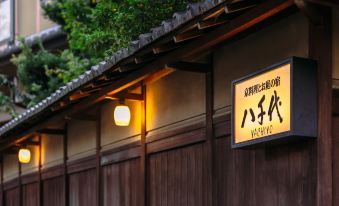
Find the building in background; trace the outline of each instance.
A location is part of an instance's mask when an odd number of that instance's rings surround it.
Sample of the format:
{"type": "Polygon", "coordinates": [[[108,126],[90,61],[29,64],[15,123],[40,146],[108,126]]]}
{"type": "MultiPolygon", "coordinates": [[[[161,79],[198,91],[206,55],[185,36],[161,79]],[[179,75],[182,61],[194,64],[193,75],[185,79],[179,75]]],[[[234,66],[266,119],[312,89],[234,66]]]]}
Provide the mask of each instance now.
{"type": "MultiPolygon", "coordinates": [[[[44,1],[38,0],[1,0],[0,3],[0,74],[5,75],[11,81],[5,85],[0,85],[0,91],[11,98],[15,104],[15,109],[18,114],[20,114],[25,110],[21,106],[21,98],[16,93],[15,88],[18,87],[16,79],[16,68],[10,61],[13,54],[17,54],[20,50],[19,43],[19,38],[24,38],[28,45],[32,45],[34,49],[38,42],[38,39],[41,39],[46,49],[50,50],[61,49],[67,47],[66,36],[62,31],[60,26],[54,24],[43,16],[42,10],[40,4],[44,1]]],[[[0,125],[10,120],[11,116],[5,113],[0,113],[0,125]]]]}
{"type": "MultiPolygon", "coordinates": [[[[0,128],[1,174],[1,205],[6,206],[68,206],[224,206],[270,206],[274,205],[305,206],[330,206],[339,204],[339,149],[338,88],[335,83],[339,76],[339,6],[336,0],[312,0],[222,1],[206,0],[189,6],[187,10],[175,13],[173,17],[131,43],[130,48],[122,49],[58,90],[41,102],[23,113],[0,128]],[[234,149],[231,144],[232,82],[267,67],[294,56],[317,61],[317,84],[311,84],[317,89],[287,90],[316,95],[317,103],[317,118],[316,138],[273,145],[243,149],[234,149]],[[128,126],[116,126],[114,114],[116,106],[129,106],[131,119],[128,126]],[[18,149],[30,149],[31,161],[25,164],[18,161],[18,149]]],[[[306,108],[311,103],[298,99],[306,108]]],[[[308,122],[301,122],[306,130],[308,122]]],[[[292,109],[291,115],[299,112],[292,109]]]]}

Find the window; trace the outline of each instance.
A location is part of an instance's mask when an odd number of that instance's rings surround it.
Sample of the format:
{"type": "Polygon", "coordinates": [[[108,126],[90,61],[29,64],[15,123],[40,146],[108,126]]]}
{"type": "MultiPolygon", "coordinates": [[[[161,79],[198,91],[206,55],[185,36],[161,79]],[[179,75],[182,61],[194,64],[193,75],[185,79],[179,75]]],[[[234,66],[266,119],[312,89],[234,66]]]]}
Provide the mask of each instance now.
{"type": "Polygon", "coordinates": [[[13,8],[13,0],[0,0],[0,44],[6,42],[12,41],[14,36],[14,22],[13,13],[14,15],[13,8]]]}

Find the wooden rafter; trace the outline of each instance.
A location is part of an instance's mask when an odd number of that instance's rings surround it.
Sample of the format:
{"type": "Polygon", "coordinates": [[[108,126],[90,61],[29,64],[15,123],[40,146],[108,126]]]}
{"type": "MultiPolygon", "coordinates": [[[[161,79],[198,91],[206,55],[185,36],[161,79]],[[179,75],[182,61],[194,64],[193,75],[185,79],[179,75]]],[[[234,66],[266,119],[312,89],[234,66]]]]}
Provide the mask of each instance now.
{"type": "Polygon", "coordinates": [[[200,36],[204,34],[203,33],[201,30],[197,29],[192,29],[194,30],[189,31],[179,34],[175,35],[173,38],[175,43],[177,43],[192,39],[200,36]]]}
{"type": "Polygon", "coordinates": [[[339,8],[339,1],[337,0],[305,0],[311,3],[313,3],[321,5],[330,7],[339,8]]]}
{"type": "Polygon", "coordinates": [[[174,49],[179,47],[180,45],[181,44],[177,44],[173,41],[169,41],[171,42],[168,42],[164,44],[160,44],[156,46],[154,46],[152,50],[154,54],[159,54],[165,52],[170,51],[174,49]]]}
{"type": "Polygon", "coordinates": [[[245,0],[243,1],[239,1],[234,3],[228,4],[225,7],[225,12],[228,14],[242,11],[247,10],[256,6],[258,2],[259,1],[253,0],[245,0]]]}
{"type": "Polygon", "coordinates": [[[139,101],[143,100],[143,96],[140,94],[124,92],[122,92],[117,94],[111,95],[109,95],[104,98],[108,99],[117,100],[121,99],[125,99],[135,101],[139,101]]]}
{"type": "Polygon", "coordinates": [[[324,20],[323,16],[317,7],[317,5],[307,2],[309,1],[301,0],[294,0],[297,6],[301,11],[301,12],[305,14],[313,24],[318,25],[322,25],[324,24],[324,20]]]}
{"type": "Polygon", "coordinates": [[[36,132],[43,134],[56,135],[63,135],[65,132],[65,130],[63,129],[47,128],[43,128],[45,129],[41,129],[36,132]]]}
{"type": "Polygon", "coordinates": [[[151,61],[152,60],[157,56],[155,55],[154,55],[153,51],[151,52],[146,54],[142,56],[139,56],[135,57],[135,63],[138,64],[139,64],[151,61]]]}
{"type": "Polygon", "coordinates": [[[204,21],[199,22],[198,25],[198,29],[200,30],[216,26],[223,24],[229,21],[227,17],[225,16],[217,18],[211,18],[204,21]]]}
{"type": "Polygon", "coordinates": [[[83,113],[81,114],[66,115],[65,118],[67,120],[75,120],[90,121],[97,121],[98,117],[96,115],[84,114],[83,113]]]}
{"type": "MultiPolygon", "coordinates": [[[[124,75],[124,77],[118,79],[111,84],[104,87],[99,91],[84,99],[74,107],[65,108],[58,113],[49,113],[50,118],[46,118],[42,121],[36,119],[30,123],[22,126],[20,130],[19,129],[6,133],[0,141],[0,151],[16,143],[15,142],[24,140],[27,136],[26,135],[36,131],[47,126],[51,123],[62,119],[67,115],[71,115],[83,110],[103,100],[106,95],[112,95],[140,82],[150,77],[163,69],[165,64],[182,59],[198,55],[213,47],[217,44],[233,37],[240,33],[241,33],[287,9],[294,5],[294,2],[290,0],[272,0],[262,4],[259,9],[259,7],[252,9],[239,17],[232,20],[232,24],[227,24],[207,33],[207,34],[189,42],[178,49],[169,52],[164,55],[160,56],[153,61],[147,64],[140,69],[136,70],[129,74],[124,75]]],[[[26,121],[27,122],[33,120],[33,116],[26,121]]]]}
{"type": "Polygon", "coordinates": [[[187,71],[192,72],[205,73],[209,71],[210,71],[211,68],[209,64],[203,63],[189,62],[185,62],[181,61],[179,62],[172,63],[170,64],[166,64],[165,68],[170,68],[181,71],[187,71]]]}
{"type": "Polygon", "coordinates": [[[144,79],[144,83],[146,84],[150,84],[157,81],[158,80],[174,72],[175,70],[176,69],[168,68],[165,67],[165,68],[155,73],[144,79]]]}

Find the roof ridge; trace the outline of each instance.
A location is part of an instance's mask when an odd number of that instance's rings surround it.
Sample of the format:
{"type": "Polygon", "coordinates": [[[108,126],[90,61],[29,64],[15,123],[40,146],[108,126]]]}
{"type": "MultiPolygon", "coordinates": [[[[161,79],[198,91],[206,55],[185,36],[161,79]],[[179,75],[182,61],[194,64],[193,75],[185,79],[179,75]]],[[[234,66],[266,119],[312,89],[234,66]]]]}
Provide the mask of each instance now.
{"type": "MultiPolygon", "coordinates": [[[[24,37],[24,40],[27,45],[32,46],[38,43],[39,41],[39,39],[43,41],[46,41],[54,38],[55,37],[62,35],[65,35],[60,25],[55,25],[55,26],[48,28],[37,33],[32,34],[28,36],[24,37]]],[[[0,59],[10,55],[14,53],[19,52],[21,49],[19,39],[12,44],[9,44],[8,46],[1,49],[0,50],[0,59]]]]}
{"type": "Polygon", "coordinates": [[[206,0],[196,3],[189,3],[186,8],[186,10],[175,12],[172,17],[173,18],[162,21],[161,25],[150,29],[149,33],[140,34],[138,40],[131,41],[127,48],[123,48],[115,52],[115,53],[98,64],[93,66],[88,70],[71,81],[57,89],[57,90],[34,106],[29,108],[24,112],[7,123],[0,128],[0,136],[4,134],[29,118],[45,109],[62,98],[66,95],[75,90],[89,81],[99,76],[122,60],[130,56],[156,40],[157,39],[164,36],[195,17],[213,8],[226,0],[206,0]]]}

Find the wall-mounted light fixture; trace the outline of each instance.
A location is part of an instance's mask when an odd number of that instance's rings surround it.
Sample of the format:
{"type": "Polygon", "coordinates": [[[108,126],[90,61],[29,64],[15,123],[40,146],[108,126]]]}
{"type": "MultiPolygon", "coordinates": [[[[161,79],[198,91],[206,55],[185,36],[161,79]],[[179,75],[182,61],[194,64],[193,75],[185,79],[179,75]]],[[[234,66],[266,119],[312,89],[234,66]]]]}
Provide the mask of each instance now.
{"type": "Polygon", "coordinates": [[[120,102],[119,105],[116,106],[114,110],[114,121],[117,126],[129,126],[131,118],[131,113],[129,107],[125,104],[123,99],[118,102],[120,102]]]}
{"type": "Polygon", "coordinates": [[[121,93],[118,95],[110,96],[106,96],[105,99],[115,100],[113,101],[119,100],[119,104],[114,108],[114,112],[113,116],[114,120],[116,126],[128,126],[130,125],[131,117],[131,113],[130,109],[125,103],[125,99],[127,99],[131,101],[143,101],[143,95],[141,94],[131,93],[123,92],[125,93],[121,93]]]}
{"type": "Polygon", "coordinates": [[[29,149],[25,148],[20,148],[18,154],[18,158],[20,163],[24,163],[26,164],[30,162],[31,158],[31,151],[29,149]]]}

